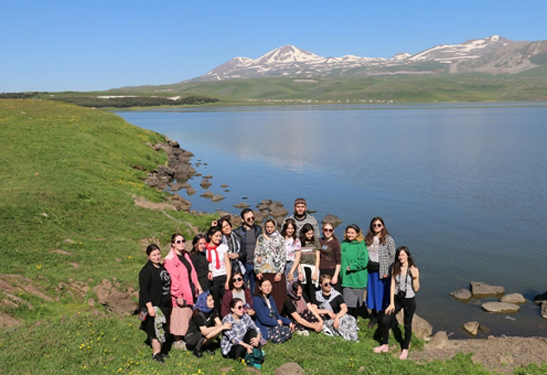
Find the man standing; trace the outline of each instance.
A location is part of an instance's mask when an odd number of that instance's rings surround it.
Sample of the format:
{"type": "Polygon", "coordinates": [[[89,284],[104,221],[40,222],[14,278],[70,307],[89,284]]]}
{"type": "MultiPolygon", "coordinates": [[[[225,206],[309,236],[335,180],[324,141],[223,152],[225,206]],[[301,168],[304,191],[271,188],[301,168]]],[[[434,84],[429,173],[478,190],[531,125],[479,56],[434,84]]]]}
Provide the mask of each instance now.
{"type": "Polygon", "coordinates": [[[286,219],[292,218],[291,219],[295,220],[296,226],[296,235],[299,236],[301,227],[309,222],[314,228],[314,236],[318,238],[320,237],[320,234],[317,220],[312,216],[307,214],[307,201],[303,198],[297,198],[294,203],[294,211],[293,215],[287,217],[286,219]]]}
{"type": "Polygon", "coordinates": [[[248,207],[242,210],[240,215],[243,220],[243,224],[238,228],[233,231],[242,238],[242,246],[241,252],[246,253],[246,262],[245,266],[246,270],[244,277],[245,281],[249,286],[251,293],[254,293],[256,280],[256,276],[254,270],[254,255],[257,239],[260,234],[262,234],[262,229],[259,225],[255,224],[255,218],[254,211],[248,207]]]}

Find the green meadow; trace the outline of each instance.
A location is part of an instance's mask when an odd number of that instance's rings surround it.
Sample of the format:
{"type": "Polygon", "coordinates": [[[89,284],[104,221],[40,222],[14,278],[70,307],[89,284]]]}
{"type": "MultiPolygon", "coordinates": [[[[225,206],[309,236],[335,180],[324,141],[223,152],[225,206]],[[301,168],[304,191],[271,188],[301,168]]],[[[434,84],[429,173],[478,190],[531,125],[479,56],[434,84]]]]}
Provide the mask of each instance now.
{"type": "MultiPolygon", "coordinates": [[[[52,300],[40,299],[22,288],[15,295],[24,302],[14,306],[1,302],[0,312],[20,320],[20,324],[0,331],[0,374],[89,374],[106,373],[141,374],[201,374],[244,373],[244,364],[222,358],[219,352],[214,356],[197,359],[188,352],[174,351],[164,365],[151,360],[151,350],[144,344],[145,333],[138,329],[139,321],[136,316],[119,317],[106,311],[102,305],[88,306],[87,298],[96,298],[90,289],[106,278],[124,289],[138,287],[137,275],[147,260],[140,240],[153,238],[164,247],[173,232],[180,231],[190,238],[192,225],[204,230],[212,216],[194,216],[181,212],[162,213],[135,206],[133,197],[138,196],[157,202],[164,201],[166,194],[149,188],[142,181],[149,170],[166,163],[166,155],[153,151],[150,146],[165,139],[162,135],[133,126],[114,114],[49,100],[0,100],[0,241],[3,255],[0,259],[1,274],[22,275],[52,300]],[[57,286],[71,281],[86,284],[90,288],[84,296],[76,296],[57,286]],[[64,250],[65,254],[51,250],[64,250]]],[[[352,343],[323,335],[297,336],[284,345],[266,345],[266,361],[262,369],[263,374],[272,374],[284,362],[295,361],[309,374],[434,374],[489,373],[479,365],[473,365],[469,355],[459,355],[445,362],[436,361],[424,364],[398,360],[394,355],[376,355],[371,351],[376,344],[373,331],[366,328],[367,321],[360,320],[360,343],[352,343]]],[[[532,365],[518,373],[545,373],[546,368],[532,365]]],[[[411,350],[422,350],[423,342],[413,337],[411,350]]]]}

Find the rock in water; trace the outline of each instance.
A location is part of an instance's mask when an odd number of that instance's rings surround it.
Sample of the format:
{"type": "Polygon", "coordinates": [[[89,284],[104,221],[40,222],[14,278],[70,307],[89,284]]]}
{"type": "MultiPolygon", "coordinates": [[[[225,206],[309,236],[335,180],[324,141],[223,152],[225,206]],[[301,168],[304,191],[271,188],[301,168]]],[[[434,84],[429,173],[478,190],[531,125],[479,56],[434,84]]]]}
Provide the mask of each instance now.
{"type": "Polygon", "coordinates": [[[469,300],[472,296],[472,292],[467,289],[459,289],[450,293],[449,295],[456,299],[461,300],[469,300]]]}
{"type": "Polygon", "coordinates": [[[484,310],[488,312],[501,313],[506,313],[517,312],[521,309],[518,305],[510,303],[500,302],[489,302],[485,303],[481,306],[484,310]]]}
{"type": "Polygon", "coordinates": [[[465,324],[464,325],[464,329],[472,335],[475,336],[477,335],[479,328],[479,323],[477,322],[469,322],[465,324]]]}
{"type": "Polygon", "coordinates": [[[213,202],[217,202],[222,200],[226,198],[225,197],[219,194],[216,194],[211,198],[213,202]]]}
{"type": "Polygon", "coordinates": [[[547,290],[545,293],[541,294],[535,296],[533,300],[535,304],[540,305],[544,302],[547,301],[547,290]]]}
{"type": "Polygon", "coordinates": [[[543,318],[547,319],[547,301],[544,301],[540,306],[540,313],[543,318]]]}
{"type": "Polygon", "coordinates": [[[246,208],[250,207],[249,206],[248,204],[244,203],[237,203],[239,204],[235,204],[234,207],[237,208],[241,209],[246,208]]]}
{"type": "Polygon", "coordinates": [[[335,215],[331,214],[327,214],[322,220],[322,223],[325,224],[329,223],[333,225],[335,227],[342,223],[342,220],[338,217],[335,215]]]}
{"type": "Polygon", "coordinates": [[[473,297],[483,297],[501,295],[505,294],[505,290],[503,286],[494,286],[490,285],[480,282],[471,282],[470,284],[473,297]]]}
{"type": "Polygon", "coordinates": [[[504,302],[516,304],[522,304],[526,302],[526,300],[522,294],[516,293],[512,293],[514,294],[509,294],[504,296],[500,298],[500,302],[504,302]]]}
{"type": "Polygon", "coordinates": [[[214,193],[213,193],[210,191],[206,191],[199,196],[201,196],[205,198],[210,199],[214,197],[214,193]]]}

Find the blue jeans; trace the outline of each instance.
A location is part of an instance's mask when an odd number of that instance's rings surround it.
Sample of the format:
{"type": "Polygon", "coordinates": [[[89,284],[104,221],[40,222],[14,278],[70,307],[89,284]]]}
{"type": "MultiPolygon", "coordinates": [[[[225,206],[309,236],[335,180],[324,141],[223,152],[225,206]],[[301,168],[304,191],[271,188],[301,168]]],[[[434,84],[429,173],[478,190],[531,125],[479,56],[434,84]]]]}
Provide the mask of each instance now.
{"type": "Polygon", "coordinates": [[[248,264],[245,265],[246,269],[246,272],[244,276],[245,284],[249,286],[251,294],[254,295],[255,291],[256,279],[256,275],[254,271],[254,265],[248,264]]]}

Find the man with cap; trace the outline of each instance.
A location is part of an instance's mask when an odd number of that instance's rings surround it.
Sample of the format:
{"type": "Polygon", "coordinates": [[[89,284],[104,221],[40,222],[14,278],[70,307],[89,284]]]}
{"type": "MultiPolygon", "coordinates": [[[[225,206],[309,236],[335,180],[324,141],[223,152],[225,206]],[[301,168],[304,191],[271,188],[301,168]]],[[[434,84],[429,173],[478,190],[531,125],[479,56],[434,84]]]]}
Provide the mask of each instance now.
{"type": "Polygon", "coordinates": [[[312,225],[314,229],[314,236],[318,238],[320,237],[320,234],[317,220],[312,216],[307,213],[307,201],[303,198],[297,198],[294,203],[294,211],[293,215],[287,217],[285,220],[289,219],[293,219],[296,224],[296,235],[299,236],[300,230],[304,225],[308,223],[312,225]]]}

